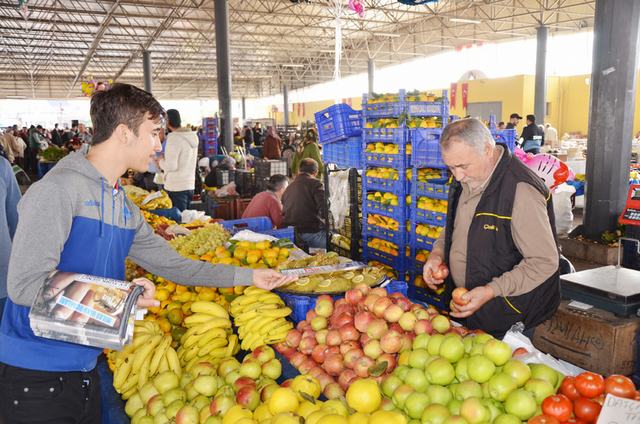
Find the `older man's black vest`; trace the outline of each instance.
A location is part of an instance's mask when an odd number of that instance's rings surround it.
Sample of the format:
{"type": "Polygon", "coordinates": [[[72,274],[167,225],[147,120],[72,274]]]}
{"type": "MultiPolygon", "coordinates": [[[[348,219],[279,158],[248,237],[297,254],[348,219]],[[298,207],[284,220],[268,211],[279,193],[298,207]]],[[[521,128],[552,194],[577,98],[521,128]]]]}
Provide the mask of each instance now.
{"type": "MultiPolygon", "coordinates": [[[[555,238],[555,220],[550,193],[542,181],[503,145],[504,152],[479,202],[468,233],[466,276],[465,287],[470,290],[488,283],[493,279],[511,270],[523,259],[514,242],[511,231],[511,217],[517,184],[523,182],[532,185],[547,198],[547,211],[549,222],[555,238]]],[[[557,309],[560,302],[559,271],[556,271],[553,275],[530,292],[519,296],[497,297],[491,300],[462,323],[471,329],[480,329],[500,338],[517,322],[523,322],[526,328],[534,327],[551,317],[557,309]]],[[[458,182],[454,181],[450,189],[445,238],[445,263],[449,263],[449,257],[456,212],[462,188],[458,182]]],[[[455,284],[450,276],[446,281],[445,299],[448,305],[455,284]]]]}

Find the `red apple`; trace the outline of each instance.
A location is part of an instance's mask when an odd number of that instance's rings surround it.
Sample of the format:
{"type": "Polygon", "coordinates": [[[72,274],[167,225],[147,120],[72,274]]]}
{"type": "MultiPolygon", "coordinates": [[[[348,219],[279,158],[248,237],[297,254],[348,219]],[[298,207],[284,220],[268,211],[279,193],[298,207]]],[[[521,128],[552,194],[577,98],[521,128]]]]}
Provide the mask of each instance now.
{"type": "Polygon", "coordinates": [[[299,370],[302,374],[308,374],[310,370],[317,366],[316,362],[312,359],[308,358],[300,365],[299,370]]]}
{"type": "Polygon", "coordinates": [[[420,307],[411,311],[415,314],[417,319],[420,320],[428,319],[429,321],[431,318],[431,314],[427,311],[429,310],[422,307],[420,307]]]}
{"type": "Polygon", "coordinates": [[[359,290],[363,295],[364,296],[368,295],[371,291],[371,287],[369,286],[365,283],[360,283],[355,286],[354,285],[354,289],[359,290]]]}
{"type": "Polygon", "coordinates": [[[323,389],[328,385],[332,383],[335,383],[335,380],[330,376],[326,373],[325,373],[318,375],[317,379],[320,384],[321,388],[323,389]]]}
{"type": "Polygon", "coordinates": [[[371,293],[381,297],[387,297],[388,295],[388,293],[385,288],[379,287],[378,287],[371,289],[371,293]]]}
{"type": "Polygon", "coordinates": [[[340,332],[337,330],[333,329],[328,331],[326,339],[327,345],[332,346],[339,346],[342,342],[342,338],[341,340],[340,332]]]}
{"type": "Polygon", "coordinates": [[[339,354],[340,352],[340,347],[338,346],[329,346],[327,350],[326,355],[333,354],[339,354]]]}
{"type": "Polygon", "coordinates": [[[368,357],[372,359],[376,359],[381,356],[383,352],[381,346],[380,341],[376,340],[377,339],[372,339],[366,343],[363,347],[364,354],[368,357]]]}
{"type": "Polygon", "coordinates": [[[309,371],[308,375],[309,375],[317,379],[320,375],[325,374],[325,372],[320,366],[316,366],[309,371]]]}
{"type": "Polygon", "coordinates": [[[345,342],[343,342],[339,347],[340,352],[343,356],[347,352],[351,350],[360,348],[361,344],[357,341],[352,340],[345,342]]]}
{"type": "Polygon", "coordinates": [[[349,289],[345,294],[345,298],[347,302],[353,305],[356,305],[361,302],[364,297],[364,293],[357,289],[349,289]]]}
{"type": "Polygon", "coordinates": [[[452,299],[455,304],[462,306],[468,304],[470,300],[466,300],[462,298],[468,291],[466,288],[462,287],[456,287],[452,292],[452,299]]]}
{"type": "Polygon", "coordinates": [[[359,340],[360,344],[362,345],[366,344],[370,339],[371,341],[371,337],[369,337],[367,333],[362,333],[359,340]]]}
{"type": "Polygon", "coordinates": [[[413,331],[415,327],[415,325],[417,321],[415,314],[409,311],[405,311],[398,322],[401,328],[405,331],[413,331]]]}
{"type": "Polygon", "coordinates": [[[364,303],[365,309],[371,312],[373,311],[373,308],[376,301],[381,297],[379,296],[371,293],[366,296],[364,303]]]}
{"type": "Polygon", "coordinates": [[[413,345],[413,341],[415,338],[415,333],[406,333],[401,336],[401,343],[400,352],[408,351],[412,350],[413,345]]]}
{"type": "Polygon", "coordinates": [[[372,321],[369,326],[367,330],[367,335],[371,338],[376,339],[380,339],[388,330],[387,322],[382,319],[377,319],[372,321]]]}
{"type": "Polygon", "coordinates": [[[380,345],[382,349],[385,353],[395,353],[399,352],[402,345],[402,337],[398,332],[394,331],[390,331],[385,333],[380,340],[380,345]]]}
{"type": "Polygon", "coordinates": [[[288,332],[286,337],[285,342],[288,346],[294,348],[298,347],[302,337],[302,332],[298,330],[292,330],[288,332]]]}
{"type": "Polygon", "coordinates": [[[354,324],[356,329],[362,333],[365,333],[370,323],[375,319],[372,314],[366,311],[361,311],[356,314],[354,320],[354,324]]]}
{"type": "Polygon", "coordinates": [[[346,324],[339,327],[339,333],[341,338],[343,342],[350,341],[354,341],[359,339],[360,335],[360,334],[353,324],[346,324]]]}
{"type": "Polygon", "coordinates": [[[382,318],[384,314],[384,311],[392,304],[391,300],[387,297],[380,297],[375,303],[373,307],[373,314],[379,318],[382,318]]]}
{"type": "Polygon", "coordinates": [[[260,390],[260,396],[261,400],[263,403],[268,401],[275,390],[279,388],[280,386],[272,383],[267,385],[260,390]]]}
{"type": "Polygon", "coordinates": [[[311,326],[314,331],[318,331],[324,329],[326,329],[328,325],[328,321],[326,317],[320,316],[316,316],[311,322],[311,326]]]}
{"type": "Polygon", "coordinates": [[[312,329],[314,328],[309,328],[309,329],[302,332],[302,339],[306,338],[307,337],[311,337],[315,338],[315,331],[312,329]]]}
{"type": "Polygon", "coordinates": [[[345,369],[340,375],[338,379],[338,382],[341,387],[346,391],[349,386],[357,377],[356,373],[353,370],[349,369],[345,369]]]}
{"type": "Polygon", "coordinates": [[[292,357],[291,360],[291,364],[295,367],[299,369],[300,365],[307,359],[306,355],[300,352],[296,352],[292,357]]]}
{"type": "Polygon", "coordinates": [[[301,333],[304,331],[312,329],[308,321],[304,320],[302,321],[301,321],[296,325],[296,329],[300,331],[301,333]]]}
{"type": "Polygon", "coordinates": [[[313,349],[317,344],[315,337],[303,337],[300,343],[299,347],[299,351],[306,355],[310,355],[313,349]]]}
{"type": "Polygon", "coordinates": [[[331,320],[332,328],[340,328],[346,325],[352,325],[353,323],[353,316],[351,313],[345,312],[335,316],[335,318],[331,320]]]}
{"type": "Polygon", "coordinates": [[[430,320],[428,319],[420,319],[415,323],[414,330],[415,334],[432,334],[433,330],[433,327],[430,320]]]}
{"type": "Polygon", "coordinates": [[[349,351],[344,354],[344,362],[345,366],[351,369],[354,369],[355,365],[359,358],[361,358],[364,354],[364,352],[359,348],[355,349],[353,349],[349,351]]]}
{"type": "Polygon", "coordinates": [[[323,362],[323,367],[328,374],[334,376],[339,376],[344,370],[344,363],[342,355],[338,354],[332,354],[327,356],[324,363],[323,362]]]}
{"type": "Polygon", "coordinates": [[[399,334],[403,334],[404,332],[404,331],[400,325],[399,323],[395,322],[390,324],[389,323],[388,329],[389,327],[389,331],[395,331],[399,333],[399,334]]]}
{"type": "Polygon", "coordinates": [[[293,382],[293,379],[287,379],[281,383],[281,387],[290,387],[293,382]]]}
{"type": "Polygon", "coordinates": [[[334,304],[334,307],[337,308],[344,306],[348,306],[348,303],[345,298],[341,298],[337,300],[336,300],[334,304]]]}
{"type": "Polygon", "coordinates": [[[239,390],[236,395],[236,403],[252,411],[256,409],[260,402],[261,397],[255,387],[246,386],[239,390]]]}
{"type": "Polygon", "coordinates": [[[312,358],[316,363],[321,364],[324,362],[326,355],[326,350],[329,348],[325,345],[316,345],[313,349],[311,355],[312,358]]]}
{"type": "Polygon", "coordinates": [[[376,363],[376,364],[380,364],[382,362],[387,362],[387,367],[385,371],[386,374],[390,373],[395,369],[397,362],[396,355],[394,354],[388,353],[384,353],[379,357],[377,358],[376,363]]]}
{"type": "Polygon", "coordinates": [[[255,388],[256,384],[255,380],[245,376],[246,377],[240,377],[233,382],[234,390],[237,392],[241,389],[245,387],[250,387],[255,388]]]}
{"type": "Polygon", "coordinates": [[[369,368],[374,365],[374,361],[370,358],[366,356],[363,356],[357,361],[354,367],[354,370],[359,377],[364,378],[369,377],[369,368]]]}
{"type": "Polygon", "coordinates": [[[394,323],[398,322],[404,312],[402,308],[399,306],[395,304],[390,304],[384,311],[383,316],[386,321],[394,323]]]}
{"type": "Polygon", "coordinates": [[[343,389],[341,388],[339,384],[334,382],[329,384],[324,388],[323,393],[327,399],[331,400],[332,399],[337,399],[343,397],[345,393],[343,389]]]}
{"type": "Polygon", "coordinates": [[[312,309],[307,312],[305,320],[306,321],[309,323],[311,322],[313,318],[314,318],[318,315],[316,311],[313,309],[312,309]]]}

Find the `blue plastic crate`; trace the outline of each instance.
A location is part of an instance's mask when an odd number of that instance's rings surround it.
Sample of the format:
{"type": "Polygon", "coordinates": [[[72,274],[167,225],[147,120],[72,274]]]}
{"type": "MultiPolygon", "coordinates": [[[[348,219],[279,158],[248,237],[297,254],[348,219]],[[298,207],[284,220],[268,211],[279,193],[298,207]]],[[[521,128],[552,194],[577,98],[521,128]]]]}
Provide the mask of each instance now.
{"type": "Polygon", "coordinates": [[[394,219],[401,222],[410,218],[410,212],[409,208],[400,206],[383,205],[382,203],[376,201],[368,200],[368,199],[364,201],[363,214],[375,213],[383,215],[394,219]]]}
{"type": "Polygon", "coordinates": [[[433,306],[441,310],[448,310],[448,305],[445,304],[442,296],[435,293],[428,289],[416,286],[412,283],[408,284],[408,296],[412,301],[416,302],[425,303],[433,306]]]}
{"type": "Polygon", "coordinates": [[[287,239],[293,242],[295,237],[294,232],[294,227],[287,227],[283,228],[270,230],[265,230],[260,232],[263,234],[270,235],[279,239],[287,239]]]}
{"type": "Polygon", "coordinates": [[[364,138],[367,143],[374,143],[378,142],[400,144],[404,144],[409,141],[404,127],[397,128],[363,128],[364,138]]]}
{"type": "MultiPolygon", "coordinates": [[[[286,293],[275,290],[288,307],[292,309],[292,313],[288,318],[295,323],[297,323],[305,319],[307,312],[315,307],[318,295],[311,294],[307,295],[286,293]]],[[[383,285],[386,291],[390,294],[397,292],[407,296],[408,292],[408,286],[406,282],[393,280],[383,285]]],[[[342,294],[332,296],[335,301],[345,296],[342,294]]]]}
{"type": "MultiPolygon", "coordinates": [[[[395,257],[391,255],[365,245],[363,248],[363,257],[365,261],[377,261],[393,268],[396,272],[400,273],[404,273],[406,270],[406,261],[404,255],[400,255],[395,257]]],[[[406,248],[402,245],[399,250],[403,250],[406,248]]],[[[404,253],[403,251],[398,253],[404,253]]]]}
{"type": "Polygon", "coordinates": [[[402,100],[395,102],[378,102],[372,103],[365,98],[365,101],[362,106],[363,108],[363,113],[365,118],[375,118],[398,117],[406,112],[406,103],[402,100]]]}
{"type": "Polygon", "coordinates": [[[506,129],[504,130],[492,130],[491,133],[496,143],[501,143],[506,144],[510,151],[513,152],[515,149],[515,145],[517,138],[517,134],[516,129],[506,129]]]}
{"type": "Polygon", "coordinates": [[[424,223],[429,225],[440,226],[444,226],[446,223],[446,214],[423,209],[415,208],[414,215],[415,213],[415,223],[424,223]]]}
{"type": "Polygon", "coordinates": [[[249,218],[233,220],[228,220],[219,222],[226,230],[232,233],[238,232],[242,230],[249,230],[260,233],[266,231],[273,230],[273,225],[271,221],[268,217],[257,217],[255,218],[249,218]]]}
{"type": "Polygon", "coordinates": [[[362,112],[352,109],[348,104],[335,104],[319,112],[315,113],[315,118],[318,130],[318,140],[320,144],[331,143],[337,141],[343,140],[349,137],[360,136],[362,129],[362,112]]]}
{"type": "Polygon", "coordinates": [[[399,229],[397,231],[393,230],[385,229],[376,225],[363,223],[363,232],[368,238],[374,237],[389,241],[394,243],[399,246],[404,246],[406,242],[407,238],[407,233],[405,225],[399,225],[399,229]]]}
{"type": "Polygon", "coordinates": [[[449,189],[448,178],[444,178],[440,179],[435,179],[428,182],[416,182],[416,195],[421,196],[444,200],[448,200],[449,189]]]}
{"type": "Polygon", "coordinates": [[[417,167],[445,168],[446,166],[442,160],[439,141],[442,130],[440,129],[434,129],[419,128],[410,130],[410,137],[412,145],[412,164],[417,167]]]}
{"type": "Polygon", "coordinates": [[[323,159],[325,163],[333,163],[341,167],[356,168],[361,169],[363,160],[362,147],[362,142],[360,137],[353,137],[346,140],[338,141],[323,145],[323,159]]]}
{"type": "Polygon", "coordinates": [[[391,167],[399,169],[403,169],[407,167],[410,162],[410,155],[406,155],[406,153],[402,152],[395,154],[374,153],[365,151],[364,156],[365,165],[366,164],[384,167],[391,167]]]}
{"type": "Polygon", "coordinates": [[[407,112],[408,116],[413,117],[443,116],[447,116],[449,111],[448,104],[445,96],[442,101],[434,102],[407,102],[407,112]]]}
{"type": "Polygon", "coordinates": [[[414,247],[419,250],[426,250],[431,251],[436,240],[423,236],[422,236],[415,234],[415,245],[414,247]]]}
{"type": "MultiPolygon", "coordinates": [[[[402,176],[402,180],[394,180],[370,177],[365,177],[365,185],[368,190],[384,191],[389,192],[393,194],[400,195],[405,195],[410,193],[411,188],[411,184],[410,180],[406,180],[404,176],[402,176]]],[[[400,173],[404,171],[400,171],[400,173]]]]}

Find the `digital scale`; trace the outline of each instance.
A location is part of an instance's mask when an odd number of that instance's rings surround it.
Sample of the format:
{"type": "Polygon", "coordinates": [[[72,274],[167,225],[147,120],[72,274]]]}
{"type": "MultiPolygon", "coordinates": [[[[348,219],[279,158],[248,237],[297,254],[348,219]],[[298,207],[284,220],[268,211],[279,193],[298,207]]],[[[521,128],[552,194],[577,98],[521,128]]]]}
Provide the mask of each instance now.
{"type": "Polygon", "coordinates": [[[560,277],[562,297],[582,302],[613,313],[621,317],[640,316],[640,184],[635,184],[630,186],[625,208],[619,219],[620,223],[626,225],[625,236],[620,241],[617,266],[607,266],[564,275],[560,277]]]}

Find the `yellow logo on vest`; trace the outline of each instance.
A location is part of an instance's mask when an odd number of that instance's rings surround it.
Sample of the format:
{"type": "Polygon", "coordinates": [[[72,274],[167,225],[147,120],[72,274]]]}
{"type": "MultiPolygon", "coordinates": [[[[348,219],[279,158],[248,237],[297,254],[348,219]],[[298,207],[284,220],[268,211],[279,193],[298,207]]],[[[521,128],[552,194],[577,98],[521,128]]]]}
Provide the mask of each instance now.
{"type": "Polygon", "coordinates": [[[498,232],[499,230],[497,226],[492,224],[484,224],[484,230],[487,230],[494,231],[498,232]]]}

